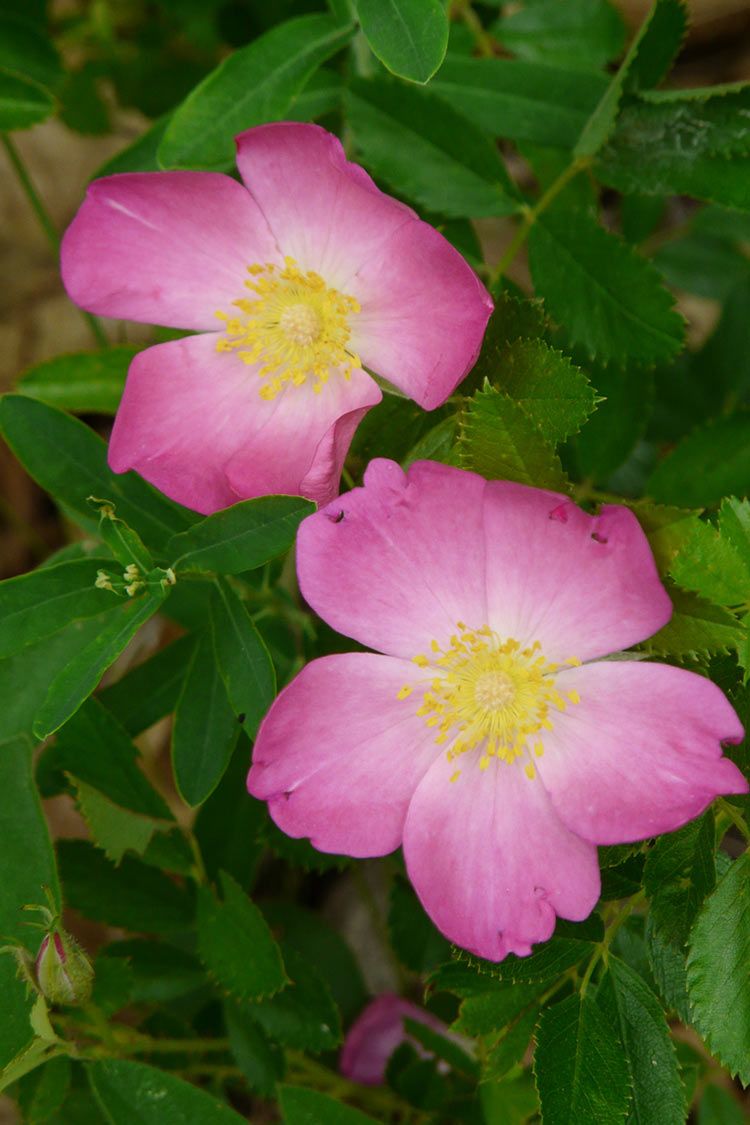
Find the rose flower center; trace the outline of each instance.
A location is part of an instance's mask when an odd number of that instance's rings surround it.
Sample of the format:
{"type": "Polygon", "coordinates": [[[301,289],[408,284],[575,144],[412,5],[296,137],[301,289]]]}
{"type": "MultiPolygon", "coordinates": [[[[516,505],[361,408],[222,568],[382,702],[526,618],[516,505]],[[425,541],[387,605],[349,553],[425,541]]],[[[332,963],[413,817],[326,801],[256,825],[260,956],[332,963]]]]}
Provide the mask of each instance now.
{"type": "Polygon", "coordinates": [[[258,373],[262,381],[259,392],[264,399],[273,399],[286,385],[301,386],[310,380],[313,390],[319,394],[333,371],[348,381],[352,371],[361,366],[359,357],[350,347],[350,316],[360,311],[359,303],[354,298],[327,286],[315,271],[302,271],[293,259],[286,257],[283,268],[271,263],[251,265],[248,269],[251,278],[244,284],[255,296],[251,298],[240,298],[232,303],[240,311],[233,315],[218,310],[217,314],[226,327],[217,342],[217,350],[223,352],[233,351],[248,365],[259,365],[258,373]]]}
{"type": "MultiPolygon", "coordinates": [[[[543,732],[553,730],[551,714],[564,711],[568,704],[581,702],[576,690],[561,693],[556,686],[555,676],[566,666],[575,666],[581,662],[572,657],[563,664],[548,663],[537,641],[525,649],[514,637],[503,640],[486,625],[474,630],[459,621],[458,630],[445,648],[433,640],[430,654],[414,656],[414,662],[429,674],[430,679],[421,685],[406,685],[397,693],[400,699],[407,699],[415,689],[422,688],[421,703],[416,712],[428,726],[436,729],[435,743],[447,746],[447,755],[450,761],[477,748],[480,769],[486,770],[494,757],[497,762],[511,763],[519,759],[526,759],[525,771],[532,780],[536,774],[532,756],[544,754],[543,732]]],[[[461,770],[456,770],[451,779],[456,780],[461,770]]]]}

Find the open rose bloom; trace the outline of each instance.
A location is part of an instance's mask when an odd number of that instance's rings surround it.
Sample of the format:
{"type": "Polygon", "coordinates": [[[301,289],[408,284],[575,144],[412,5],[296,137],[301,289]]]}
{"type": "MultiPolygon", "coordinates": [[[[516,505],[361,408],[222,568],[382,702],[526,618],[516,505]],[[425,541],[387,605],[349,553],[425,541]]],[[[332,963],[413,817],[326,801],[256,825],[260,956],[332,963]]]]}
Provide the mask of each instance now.
{"type": "Polygon", "coordinates": [[[434,228],[419,220],[412,210],[378,190],[363,168],[346,161],[339,139],[313,124],[279,123],[254,128],[237,137],[237,163],[244,185],[226,175],[205,172],[125,173],[95,181],[62,244],[62,275],[71,299],[93,313],[202,333],[149,348],[134,358],[112,435],[109,458],[114,471],[134,469],[173,499],[206,514],[246,498],[271,493],[302,494],[322,504],[336,495],[341,468],[358,421],[383,396],[364,366],[379,374],[429,411],[445,401],[475,361],[492,305],[489,296],[466,262],[434,228]]]}
{"type": "Polygon", "coordinates": [[[383,855],[402,845],[408,872],[427,913],[450,940],[486,958],[500,960],[510,952],[523,955],[552,934],[556,915],[575,921],[587,917],[601,893],[596,845],[630,842],[673,830],[700,814],[717,795],[747,792],[747,782],[722,753],[721,741],[739,742],[742,726],[720,689],[704,677],[672,666],[610,656],[649,637],[668,621],[672,610],[641,527],[628,509],[611,505],[591,517],[563,496],[428,462],[416,463],[406,475],[395,463],[377,459],[367,469],[364,488],[354,490],[302,522],[298,538],[298,573],[304,598],[331,627],[379,652],[335,655],[312,661],[279,696],[260,729],[248,782],[251,794],[267,800],[275,822],[292,837],[308,836],[318,849],[361,857],[383,855]]]}

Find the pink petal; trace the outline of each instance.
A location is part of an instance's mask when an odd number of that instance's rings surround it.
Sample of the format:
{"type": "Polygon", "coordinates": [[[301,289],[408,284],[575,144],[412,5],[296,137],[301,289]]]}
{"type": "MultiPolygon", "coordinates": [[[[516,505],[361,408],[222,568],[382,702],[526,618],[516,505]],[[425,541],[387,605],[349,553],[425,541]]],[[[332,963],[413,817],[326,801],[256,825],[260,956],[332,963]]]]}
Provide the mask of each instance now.
{"type": "Polygon", "coordinates": [[[356,653],[324,657],[309,663],[275,701],[259,730],[247,785],[252,794],[269,802],[269,812],[280,828],[292,837],[308,836],[318,850],[362,857],[386,854],[399,846],[407,807],[417,784],[439,751],[434,744],[434,732],[426,728],[409,701],[397,700],[397,693],[413,674],[413,666],[404,661],[372,654],[356,653]]]}
{"type": "MultiPolygon", "coordinates": [[[[410,1040],[404,1025],[404,1020],[409,1019],[422,1024],[443,1035],[447,1033],[447,1026],[431,1013],[400,997],[392,994],[382,994],[369,1003],[348,1031],[341,1053],[339,1070],[352,1081],[365,1085],[379,1085],[385,1082],[387,1064],[390,1057],[399,1045],[410,1040]]],[[[427,1054],[417,1044],[418,1054],[427,1054]]]]}
{"type": "Polygon", "coordinates": [[[638,840],[676,829],[701,813],[717,795],[748,792],[748,783],[734,764],[722,756],[721,741],[739,742],[744,734],[736,714],[720,689],[705,677],[672,666],[628,661],[596,662],[561,674],[556,681],[561,692],[574,689],[582,701],[554,718],[554,730],[544,736],[545,753],[536,763],[558,814],[569,827],[596,844],[614,844],[638,840]]]}
{"type": "Polygon", "coordinates": [[[230,177],[215,173],[178,171],[165,173],[126,173],[100,179],[91,184],[84,202],[62,241],[61,262],[63,281],[72,300],[95,314],[188,329],[217,329],[216,310],[229,311],[233,301],[248,295],[244,285],[249,264],[280,261],[278,250],[260,209],[247,191],[230,177]]]}
{"type": "Polygon", "coordinates": [[[583,661],[624,649],[650,636],[669,620],[673,607],[659,579],[648,542],[635,516],[625,507],[605,506],[599,516],[589,516],[563,495],[503,481],[492,481],[487,484],[485,511],[489,624],[503,637],[513,637],[523,642],[539,641],[546,658],[553,661],[575,656],[583,661]]]}
{"type": "Polygon", "coordinates": [[[493,305],[489,294],[460,254],[432,226],[419,220],[412,210],[380,191],[360,166],[347,162],[339,139],[315,125],[279,122],[251,129],[237,138],[239,168],[246,185],[260,205],[281,249],[305,268],[319,272],[330,285],[359,299],[363,311],[351,317],[352,341],[367,366],[394,384],[428,410],[444,402],[475,362],[493,305]]]}
{"type": "Polygon", "coordinates": [[[477,359],[493,304],[489,294],[461,255],[431,225],[414,221],[401,226],[377,254],[365,261],[351,289],[363,311],[352,322],[352,342],[364,365],[389,381],[429,411],[442,404],[469,372],[477,359]]]}
{"type": "Polygon", "coordinates": [[[337,492],[339,475],[353,430],[367,408],[380,400],[380,391],[366,373],[356,370],[348,382],[334,375],[321,393],[315,395],[309,382],[301,387],[289,386],[271,402],[259,396],[260,379],[256,367],[245,365],[234,353],[216,352],[217,332],[158,345],[138,354],[133,361],[110,441],[109,464],[118,473],[132,468],[173,499],[186,506],[207,514],[250,497],[273,493],[301,494],[325,503],[337,492]]]}
{"type": "Polygon", "coordinates": [[[482,622],[486,619],[482,498],[485,482],[474,474],[431,462],[416,463],[406,475],[393,461],[372,460],[365,474],[365,488],[355,489],[303,522],[298,533],[298,575],[303,595],[318,614],[336,630],[380,651],[409,658],[428,649],[433,638],[443,642],[457,631],[457,621],[482,622]]]}
{"type": "Polygon", "coordinates": [[[486,959],[500,961],[510,952],[523,956],[530,953],[532,944],[551,937],[557,915],[575,921],[584,919],[596,904],[601,886],[595,848],[566,828],[558,817],[539,778],[530,781],[520,764],[492,763],[489,770],[479,770],[476,752],[450,761],[442,754],[421,782],[411,802],[404,830],[404,852],[408,873],[427,913],[448,939],[486,959]],[[450,780],[457,767],[462,770],[456,781],[450,780]]]}
{"type": "Polygon", "coordinates": [[[364,169],[347,161],[339,139],[317,125],[283,122],[253,128],[237,136],[237,165],[246,186],[259,205],[284,255],[292,256],[302,268],[316,270],[329,285],[346,292],[353,277],[400,225],[418,221],[412,210],[378,190],[364,169]]]}

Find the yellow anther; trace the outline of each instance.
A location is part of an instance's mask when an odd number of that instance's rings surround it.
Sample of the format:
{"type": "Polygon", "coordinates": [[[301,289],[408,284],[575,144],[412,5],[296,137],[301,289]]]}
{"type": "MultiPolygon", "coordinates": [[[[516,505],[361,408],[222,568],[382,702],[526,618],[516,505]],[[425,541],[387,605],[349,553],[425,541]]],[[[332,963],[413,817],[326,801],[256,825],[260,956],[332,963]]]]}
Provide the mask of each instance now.
{"type": "Polygon", "coordinates": [[[526,775],[530,780],[534,780],[536,774],[536,770],[533,764],[529,762],[529,764],[525,766],[524,771],[526,775]]]}
{"type": "Polygon", "coordinates": [[[456,769],[452,774],[450,778],[450,782],[456,782],[460,775],[461,771],[460,769],[456,769]]]}
{"type": "Polygon", "coordinates": [[[412,693],[413,689],[410,685],[405,685],[397,692],[397,699],[400,700],[406,699],[412,693]]]}
{"type": "Polygon", "coordinates": [[[224,332],[217,340],[216,347],[219,352],[234,352],[246,364],[260,364],[259,377],[265,381],[259,389],[261,398],[272,401],[285,386],[301,386],[310,379],[313,391],[320,393],[332,370],[348,380],[353,370],[361,366],[359,357],[350,347],[350,317],[360,311],[360,304],[352,297],[327,286],[315,271],[302,271],[293,259],[286,257],[283,269],[271,263],[254,263],[248,267],[249,279],[244,283],[254,297],[237,299],[234,303],[241,315],[217,311],[216,315],[224,324],[224,332]]]}
{"type": "Polygon", "coordinates": [[[472,630],[463,622],[456,622],[461,634],[451,636],[445,647],[436,639],[430,642],[431,656],[420,654],[412,659],[419,667],[428,669],[428,677],[420,683],[403,687],[398,698],[407,698],[407,688],[421,687],[421,701],[415,712],[431,728],[435,728],[435,743],[445,747],[448,761],[477,750],[476,761],[481,771],[488,770],[492,757],[509,764],[523,758],[525,771],[532,780],[537,774],[531,756],[542,757],[545,748],[539,733],[553,730],[552,714],[566,711],[568,702],[580,702],[578,692],[560,692],[556,685],[556,676],[561,666],[547,661],[537,640],[525,647],[515,638],[500,638],[485,624],[472,630]]]}

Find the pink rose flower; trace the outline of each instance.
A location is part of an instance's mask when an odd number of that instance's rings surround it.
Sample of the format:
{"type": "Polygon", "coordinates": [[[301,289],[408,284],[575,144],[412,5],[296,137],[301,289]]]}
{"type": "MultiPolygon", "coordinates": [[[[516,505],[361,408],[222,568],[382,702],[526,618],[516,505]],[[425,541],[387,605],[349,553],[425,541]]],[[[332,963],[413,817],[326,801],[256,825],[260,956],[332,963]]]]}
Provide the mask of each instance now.
{"type": "Polygon", "coordinates": [[[721,741],[739,742],[743,728],[719,687],[700,675],[663,664],[604,658],[647,638],[669,621],[672,609],[638,519],[625,507],[605,506],[597,517],[586,514],[564,496],[428,462],[414,464],[407,475],[391,461],[375,460],[367,469],[364,488],[354,490],[302,522],[298,537],[298,571],[302,593],[316,612],[336,630],[382,653],[348,653],[315,660],[280,694],[260,728],[248,782],[251,794],[267,800],[273,820],[292,837],[308,836],[317,849],[360,857],[384,855],[402,844],[409,875],[427,913],[449,939],[483,957],[499,961],[510,952],[523,955],[552,934],[556,915],[578,922],[588,916],[601,892],[596,845],[631,842],[675,829],[701,813],[718,794],[747,793],[747,780],[722,753],[721,741]]]}
{"type": "Polygon", "coordinates": [[[420,1055],[427,1058],[427,1053],[418,1042],[409,1036],[404,1024],[406,1018],[423,1024],[432,1030],[465,1046],[467,1041],[449,1033],[446,1025],[435,1016],[411,1002],[393,994],[382,994],[368,1004],[349,1029],[342,1048],[339,1066],[341,1073],[352,1081],[365,1085],[380,1085],[384,1083],[388,1061],[398,1046],[405,1042],[411,1043],[420,1055]]]}
{"type": "Polygon", "coordinates": [[[204,333],[149,348],[134,358],[112,435],[108,460],[117,473],[133,468],[173,499],[206,514],[246,498],[271,493],[302,494],[322,504],[336,496],[340,473],[354,430],[366,411],[382,399],[380,389],[363,367],[371,368],[429,411],[443,403],[474,364],[493,303],[467,263],[436,230],[417,218],[413,210],[378,190],[363,168],[346,161],[340,140],[314,124],[276,123],[251,129],[237,137],[238,167],[245,186],[224,174],[186,171],[116,175],[96,181],[64,238],[61,256],[63,281],[72,300],[93,313],[204,333]]]}

